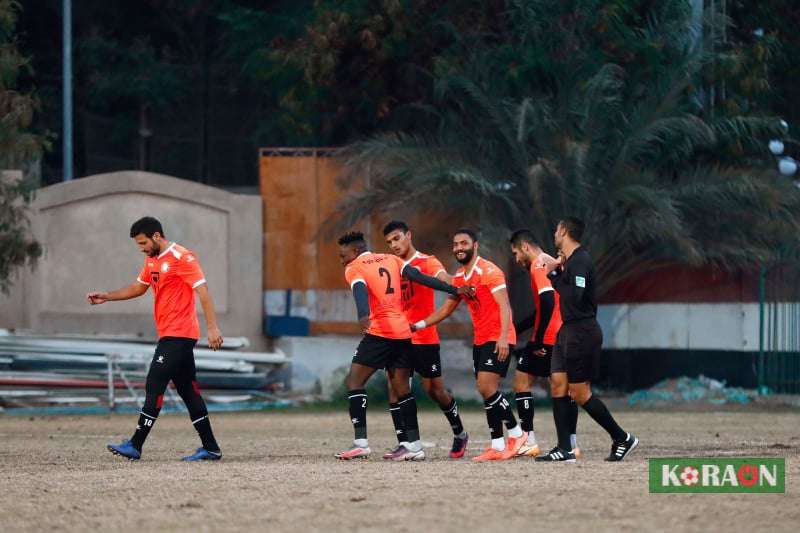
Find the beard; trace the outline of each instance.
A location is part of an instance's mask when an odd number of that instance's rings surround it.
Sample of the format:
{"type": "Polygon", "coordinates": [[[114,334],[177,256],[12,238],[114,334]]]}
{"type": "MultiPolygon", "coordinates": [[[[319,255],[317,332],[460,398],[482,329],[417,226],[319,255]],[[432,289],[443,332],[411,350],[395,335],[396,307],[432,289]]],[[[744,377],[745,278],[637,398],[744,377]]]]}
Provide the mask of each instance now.
{"type": "Polygon", "coordinates": [[[157,257],[161,252],[161,248],[158,244],[154,243],[153,242],[153,246],[147,255],[150,257],[157,257]]]}
{"type": "Polygon", "coordinates": [[[473,259],[474,255],[474,249],[468,249],[470,250],[465,250],[461,253],[464,253],[464,257],[463,259],[459,259],[458,255],[455,256],[456,259],[460,264],[465,265],[467,264],[473,259]]]}

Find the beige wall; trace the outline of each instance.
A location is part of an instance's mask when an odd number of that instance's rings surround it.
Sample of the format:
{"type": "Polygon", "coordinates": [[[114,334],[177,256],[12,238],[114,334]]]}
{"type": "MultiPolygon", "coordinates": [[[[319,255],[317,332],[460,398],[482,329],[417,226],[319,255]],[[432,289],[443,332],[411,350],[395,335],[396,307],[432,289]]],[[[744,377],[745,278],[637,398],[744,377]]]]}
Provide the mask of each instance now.
{"type": "Polygon", "coordinates": [[[34,271],[21,272],[10,296],[0,295],[0,327],[26,328],[45,333],[109,333],[155,335],[151,311],[152,299],[149,294],[139,299],[93,307],[86,305],[84,297],[89,290],[110,290],[134,282],[144,259],[129,236],[130,223],[142,216],[154,216],[161,221],[167,237],[194,251],[200,260],[214,298],[223,335],[247,336],[258,346],[262,346],[262,246],[261,199],[257,196],[238,195],[184,180],[143,172],[127,171],[89,177],[40,189],[32,205],[31,213],[32,231],[45,250],[34,271]]]}

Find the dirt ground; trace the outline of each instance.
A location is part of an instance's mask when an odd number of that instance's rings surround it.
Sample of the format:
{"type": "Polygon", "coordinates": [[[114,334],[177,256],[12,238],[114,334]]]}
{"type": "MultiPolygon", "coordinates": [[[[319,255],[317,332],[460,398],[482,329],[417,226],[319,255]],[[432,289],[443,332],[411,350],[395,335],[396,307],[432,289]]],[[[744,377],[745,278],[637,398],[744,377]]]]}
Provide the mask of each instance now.
{"type": "MultiPolygon", "coordinates": [[[[379,455],[394,442],[387,411],[373,407],[369,421],[373,458],[368,461],[338,462],[331,455],[350,443],[352,432],[346,412],[278,412],[211,415],[225,457],[220,463],[182,464],[179,457],[199,445],[187,416],[163,415],[152,432],[141,462],[128,462],[105,452],[105,443],[128,436],[136,418],[132,416],[21,418],[0,415],[0,531],[87,530],[116,531],[184,530],[189,531],[497,531],[506,533],[526,529],[579,532],[663,530],[676,531],[795,531],[800,520],[800,417],[797,410],[780,412],[666,413],[654,411],[617,412],[620,423],[640,437],[642,444],[623,464],[604,463],[610,445],[604,433],[582,412],[579,424],[579,443],[585,457],[576,464],[538,464],[526,459],[481,464],[447,459],[451,433],[442,415],[434,410],[421,413],[423,440],[433,443],[427,462],[387,464],[379,455]],[[648,494],[646,457],[718,455],[781,456],[787,458],[786,495],[680,495],[648,494]]],[[[489,441],[483,412],[469,411],[462,414],[472,438],[469,455],[476,455],[489,441]]],[[[543,444],[552,445],[554,438],[550,409],[539,409],[537,435],[543,444]]]]}

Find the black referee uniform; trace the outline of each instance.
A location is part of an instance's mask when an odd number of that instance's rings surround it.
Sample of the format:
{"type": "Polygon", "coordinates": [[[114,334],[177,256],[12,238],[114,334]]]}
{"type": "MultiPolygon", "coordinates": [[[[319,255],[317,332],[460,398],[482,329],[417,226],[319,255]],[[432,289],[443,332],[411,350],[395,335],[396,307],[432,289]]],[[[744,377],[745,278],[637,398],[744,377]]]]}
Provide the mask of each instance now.
{"type": "MultiPolygon", "coordinates": [[[[598,374],[603,336],[596,318],[597,310],[596,288],[597,282],[594,266],[588,251],[582,247],[577,247],[561,268],[551,273],[554,287],[560,298],[560,307],[563,323],[558,335],[551,362],[551,373],[565,372],[570,384],[579,384],[593,381],[598,374]]],[[[580,406],[607,431],[613,442],[607,461],[622,461],[638,444],[638,438],[624,431],[616,422],[603,402],[593,394],[580,406]]],[[[569,434],[570,428],[569,397],[553,397],[553,409],[558,438],[558,446],[536,460],[573,462],[576,458],[570,449],[569,434]]]]}
{"type": "Polygon", "coordinates": [[[587,250],[579,246],[562,267],[552,274],[554,287],[560,298],[560,308],[563,324],[558,334],[552,357],[551,372],[566,372],[569,383],[580,383],[594,380],[598,374],[603,335],[597,320],[596,277],[593,263],[587,250]]]}

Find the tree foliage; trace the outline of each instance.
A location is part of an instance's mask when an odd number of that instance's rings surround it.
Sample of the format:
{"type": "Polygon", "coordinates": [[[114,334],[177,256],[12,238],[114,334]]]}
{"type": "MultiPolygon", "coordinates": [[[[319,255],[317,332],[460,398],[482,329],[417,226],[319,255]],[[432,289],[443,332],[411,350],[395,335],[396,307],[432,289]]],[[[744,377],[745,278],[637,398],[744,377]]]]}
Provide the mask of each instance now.
{"type": "MultiPolygon", "coordinates": [[[[785,134],[778,118],[757,114],[756,107],[722,106],[709,90],[727,80],[750,59],[746,45],[716,40],[730,21],[717,12],[694,20],[689,3],[683,0],[646,1],[554,0],[519,0],[509,3],[503,34],[464,43],[436,66],[431,104],[417,107],[415,125],[355,142],[343,150],[351,180],[368,178],[369,187],[343,204],[343,226],[376,212],[390,212],[408,203],[425,209],[468,212],[480,228],[504,248],[509,229],[529,226],[547,246],[557,219],[572,214],[588,220],[585,241],[597,259],[604,291],[625,277],[673,263],[739,268],[774,258],[778,246],[800,230],[800,195],[792,182],[778,175],[766,148],[768,138],[785,134]]],[[[737,83],[727,83],[728,99],[746,103],[759,95],[736,92],[737,83]]]]}
{"type": "MultiPolygon", "coordinates": [[[[45,145],[45,139],[30,132],[33,117],[38,108],[38,102],[34,94],[18,91],[19,76],[29,68],[28,60],[18,50],[15,35],[16,22],[19,5],[11,0],[0,0],[0,170],[22,167],[40,156],[45,145]]],[[[11,282],[10,278],[16,268],[38,257],[41,252],[40,245],[29,235],[27,213],[28,187],[25,181],[18,179],[10,174],[2,173],[0,177],[0,290],[7,292],[11,282]]]]}

